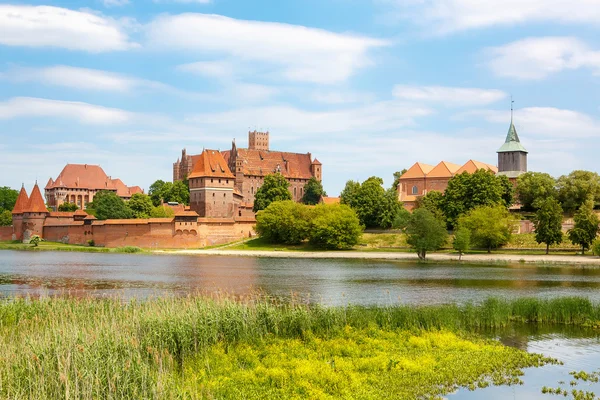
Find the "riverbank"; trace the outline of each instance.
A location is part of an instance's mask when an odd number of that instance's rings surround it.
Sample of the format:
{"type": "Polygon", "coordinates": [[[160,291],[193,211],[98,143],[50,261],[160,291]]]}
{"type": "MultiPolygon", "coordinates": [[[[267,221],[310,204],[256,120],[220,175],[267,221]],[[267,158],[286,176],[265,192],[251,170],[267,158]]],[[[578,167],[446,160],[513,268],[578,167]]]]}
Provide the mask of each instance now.
{"type": "MultiPolygon", "coordinates": [[[[204,255],[209,256],[286,258],[344,259],[388,260],[419,262],[417,253],[407,252],[363,251],[356,250],[352,251],[304,251],[252,250],[204,249],[191,250],[154,250],[154,254],[204,255]]],[[[427,253],[427,262],[438,262],[475,263],[516,263],[539,264],[551,264],[589,266],[600,266],[600,257],[595,256],[567,255],[558,255],[554,254],[546,255],[514,254],[465,254],[459,261],[459,255],[450,253],[427,253]]]]}
{"type": "Polygon", "coordinates": [[[242,301],[224,297],[162,297],[143,302],[123,302],[117,299],[85,299],[55,298],[38,300],[20,299],[0,303],[0,382],[0,397],[13,399],[30,398],[219,398],[223,399],[306,398],[384,399],[441,397],[463,386],[473,390],[491,385],[519,384],[523,368],[540,366],[557,361],[502,345],[499,341],[485,339],[478,334],[480,329],[499,328],[514,324],[528,323],[597,326],[600,320],[600,306],[580,297],[549,300],[523,299],[512,301],[489,299],[479,305],[411,306],[366,307],[360,306],[332,307],[293,303],[255,296],[242,301]]]}

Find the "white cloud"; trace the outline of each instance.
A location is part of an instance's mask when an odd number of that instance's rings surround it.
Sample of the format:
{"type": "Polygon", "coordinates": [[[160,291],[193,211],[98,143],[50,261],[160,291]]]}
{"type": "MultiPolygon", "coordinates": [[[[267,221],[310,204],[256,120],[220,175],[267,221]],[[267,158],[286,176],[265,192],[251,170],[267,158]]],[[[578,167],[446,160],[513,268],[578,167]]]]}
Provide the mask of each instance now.
{"type": "Polygon", "coordinates": [[[120,7],[131,3],[130,2],[129,0],[102,0],[103,3],[105,7],[120,7]]]}
{"type": "Polygon", "coordinates": [[[351,90],[326,91],[320,90],[316,90],[305,96],[319,103],[334,105],[357,103],[375,102],[375,96],[370,93],[350,91],[351,90]]]}
{"type": "Polygon", "coordinates": [[[503,99],[507,96],[503,91],[471,88],[431,86],[395,85],[393,91],[393,96],[401,100],[431,103],[438,103],[452,107],[466,106],[487,105],[503,99]]]}
{"type": "Polygon", "coordinates": [[[176,89],[159,82],[144,80],[112,72],[100,70],[81,68],[63,65],[47,67],[35,68],[16,67],[0,75],[0,79],[5,79],[15,82],[35,82],[43,84],[67,87],[82,90],[88,90],[126,93],[137,89],[174,90],[176,89]]]}
{"type": "Polygon", "coordinates": [[[176,68],[178,70],[195,74],[208,77],[223,78],[232,78],[234,74],[234,67],[232,63],[227,61],[199,61],[201,62],[196,62],[178,65],[176,68]]]}
{"type": "Polygon", "coordinates": [[[584,68],[590,68],[596,73],[600,73],[600,51],[591,49],[583,42],[575,38],[569,37],[541,37],[539,38],[527,38],[498,47],[487,49],[486,53],[490,58],[488,64],[491,70],[498,76],[522,79],[542,79],[552,74],[565,70],[570,70],[584,68]]]}
{"type": "Polygon", "coordinates": [[[185,50],[189,53],[225,55],[236,58],[236,62],[254,63],[259,62],[278,67],[284,77],[291,80],[321,83],[334,83],[346,80],[359,69],[373,64],[368,54],[371,49],[385,46],[390,43],[382,40],[346,34],[340,34],[318,29],[280,23],[239,20],[217,15],[187,13],[173,16],[168,15],[159,17],[146,27],[148,40],[152,46],[163,48],[185,50]]]}
{"type": "Polygon", "coordinates": [[[442,0],[388,0],[384,3],[390,3],[397,7],[399,16],[404,19],[416,21],[428,29],[440,34],[444,34],[473,29],[497,26],[507,26],[532,22],[554,22],[568,24],[585,24],[598,25],[600,21],[600,7],[597,0],[442,0]]]}
{"type": "MultiPolygon", "coordinates": [[[[571,110],[548,107],[527,107],[515,111],[514,116],[515,125],[522,141],[530,135],[540,138],[551,139],[561,138],[566,139],[589,137],[596,137],[600,138],[600,121],[587,114],[571,110]]],[[[508,128],[508,121],[510,121],[510,113],[505,111],[483,110],[459,114],[456,119],[472,119],[472,117],[480,117],[489,122],[503,124],[508,128]]]]}
{"type": "Polygon", "coordinates": [[[46,46],[93,52],[100,52],[129,49],[137,46],[130,41],[117,22],[108,18],[83,11],[75,11],[63,8],[47,6],[5,5],[0,5],[0,44],[12,46],[42,47],[46,46]]]}
{"type": "Polygon", "coordinates": [[[81,102],[74,102],[25,97],[16,97],[0,103],[0,120],[27,117],[55,117],[73,119],[83,124],[101,125],[125,123],[129,122],[134,118],[134,114],[123,110],[99,106],[81,102]]]}

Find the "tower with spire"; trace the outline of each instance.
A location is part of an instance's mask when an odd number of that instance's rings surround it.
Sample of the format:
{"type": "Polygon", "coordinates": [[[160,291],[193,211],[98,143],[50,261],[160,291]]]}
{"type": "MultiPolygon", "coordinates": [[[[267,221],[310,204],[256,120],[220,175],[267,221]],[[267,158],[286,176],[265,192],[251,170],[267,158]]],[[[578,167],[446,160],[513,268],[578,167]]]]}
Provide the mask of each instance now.
{"type": "Polygon", "coordinates": [[[511,100],[511,123],[506,138],[505,143],[501,146],[497,152],[498,156],[498,174],[507,176],[509,178],[516,178],[527,171],[527,158],[528,152],[521,143],[514,124],[513,114],[512,99],[511,100]]]}

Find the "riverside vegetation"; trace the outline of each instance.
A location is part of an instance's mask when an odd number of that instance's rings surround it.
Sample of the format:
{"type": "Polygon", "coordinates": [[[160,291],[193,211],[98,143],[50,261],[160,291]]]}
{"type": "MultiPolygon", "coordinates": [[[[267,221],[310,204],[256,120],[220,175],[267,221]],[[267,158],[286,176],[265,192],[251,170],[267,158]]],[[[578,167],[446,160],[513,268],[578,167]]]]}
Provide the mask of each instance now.
{"type": "Polygon", "coordinates": [[[582,298],[561,298],[552,300],[522,299],[511,301],[489,299],[480,304],[417,307],[405,306],[351,306],[330,308],[256,296],[243,299],[193,296],[182,298],[164,297],[143,302],[102,299],[47,298],[38,300],[14,299],[0,303],[0,397],[15,399],[96,398],[119,399],[125,398],[256,399],[268,398],[363,399],[385,399],[438,398],[463,386],[472,390],[492,384],[519,384],[523,368],[559,362],[539,355],[531,354],[480,337],[478,331],[518,323],[600,325],[600,306],[582,298]]]}

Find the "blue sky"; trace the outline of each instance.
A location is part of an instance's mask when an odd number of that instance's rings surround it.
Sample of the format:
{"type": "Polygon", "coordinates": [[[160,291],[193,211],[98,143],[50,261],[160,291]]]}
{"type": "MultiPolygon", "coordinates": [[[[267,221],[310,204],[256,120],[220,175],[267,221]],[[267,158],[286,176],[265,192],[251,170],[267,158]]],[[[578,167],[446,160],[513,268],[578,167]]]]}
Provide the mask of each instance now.
{"type": "Polygon", "coordinates": [[[271,131],[271,149],[311,153],[323,163],[325,190],[336,196],[347,180],[381,176],[389,186],[394,171],[409,167],[417,161],[435,164],[441,160],[462,164],[470,158],[494,164],[510,123],[510,95],[515,98],[515,123],[523,144],[529,151],[529,169],[558,176],[576,169],[599,170],[600,102],[600,6],[599,0],[288,0],[284,1],[198,0],[0,1],[0,155],[1,185],[31,187],[37,178],[44,185],[50,176],[55,178],[66,163],[100,164],[109,175],[123,179],[126,184],[147,187],[156,179],[171,180],[173,164],[185,146],[189,153],[199,153],[204,148],[229,149],[234,138],[239,146],[246,147],[249,128],[271,131]]]}

